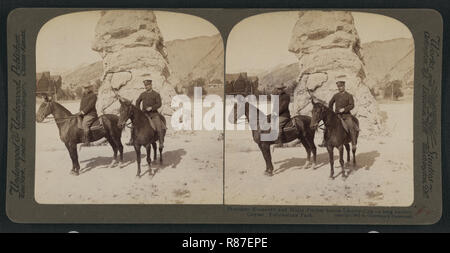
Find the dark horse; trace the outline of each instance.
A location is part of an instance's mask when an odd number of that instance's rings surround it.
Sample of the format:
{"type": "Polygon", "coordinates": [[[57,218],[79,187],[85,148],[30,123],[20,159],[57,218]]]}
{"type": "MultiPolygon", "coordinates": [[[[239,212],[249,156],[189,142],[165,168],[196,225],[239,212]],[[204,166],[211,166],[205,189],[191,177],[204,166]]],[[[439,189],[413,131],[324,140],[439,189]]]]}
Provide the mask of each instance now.
{"type": "MultiPolygon", "coordinates": [[[[59,130],[60,139],[65,145],[69,152],[73,166],[71,173],[77,175],[79,175],[80,166],[78,160],[77,144],[83,142],[83,130],[79,127],[78,120],[78,116],[74,115],[60,104],[56,102],[52,101],[48,97],[44,97],[44,101],[39,108],[36,117],[36,122],[42,122],[48,115],[52,114],[59,130]]],[[[103,127],[91,131],[91,137],[90,141],[95,141],[105,137],[113,149],[115,163],[117,163],[117,152],[120,151],[120,162],[123,162],[123,147],[121,141],[121,129],[117,127],[118,117],[115,115],[107,114],[99,117],[103,127]]]]}
{"type": "MultiPolygon", "coordinates": [[[[160,139],[156,131],[151,126],[147,117],[143,111],[142,111],[134,105],[129,100],[119,97],[120,105],[120,114],[118,123],[118,127],[123,128],[125,125],[127,120],[130,119],[132,123],[133,127],[132,136],[133,141],[133,145],[135,149],[137,162],[137,177],[140,177],[141,173],[141,146],[144,146],[146,149],[147,155],[146,159],[149,167],[149,174],[152,175],[151,166],[151,148],[153,145],[154,153],[154,158],[156,161],[156,141],[160,140],[160,139]]],[[[163,161],[162,156],[162,152],[163,148],[160,142],[159,150],[160,154],[160,163],[164,162],[163,161]]]]}
{"type": "MultiPolygon", "coordinates": [[[[311,117],[302,115],[298,115],[291,118],[291,119],[294,124],[293,131],[285,131],[283,140],[267,141],[261,141],[261,134],[268,133],[270,130],[261,130],[259,124],[257,124],[256,129],[252,129],[252,133],[253,139],[260,149],[266,162],[266,169],[265,174],[271,176],[273,175],[273,167],[270,149],[270,145],[277,143],[285,143],[290,142],[296,139],[299,139],[303,145],[307,153],[307,164],[304,166],[310,166],[311,151],[313,152],[313,168],[316,164],[316,147],[314,143],[314,136],[315,132],[310,127],[311,117]]],[[[254,106],[247,102],[244,110],[241,109],[242,103],[236,103],[233,111],[229,116],[229,121],[235,124],[237,123],[237,119],[241,117],[243,111],[248,121],[250,113],[249,112],[250,108],[256,111],[257,118],[257,122],[259,122],[259,117],[266,117],[267,121],[265,122],[269,122],[271,115],[266,115],[254,106]]]]}
{"type": "MultiPolygon", "coordinates": [[[[319,101],[315,102],[313,98],[312,102],[313,106],[312,115],[311,128],[315,130],[317,127],[320,121],[323,121],[327,132],[325,139],[327,149],[329,156],[330,165],[331,167],[330,178],[334,179],[334,156],[333,151],[336,147],[339,151],[339,160],[342,170],[342,176],[345,177],[343,151],[344,145],[347,152],[347,162],[350,162],[350,147],[349,143],[352,143],[353,165],[357,164],[356,163],[355,154],[356,153],[358,133],[353,137],[345,130],[339,117],[332,109],[327,107],[324,103],[319,101]]],[[[356,124],[359,125],[358,121],[354,116],[353,118],[356,124]]]]}

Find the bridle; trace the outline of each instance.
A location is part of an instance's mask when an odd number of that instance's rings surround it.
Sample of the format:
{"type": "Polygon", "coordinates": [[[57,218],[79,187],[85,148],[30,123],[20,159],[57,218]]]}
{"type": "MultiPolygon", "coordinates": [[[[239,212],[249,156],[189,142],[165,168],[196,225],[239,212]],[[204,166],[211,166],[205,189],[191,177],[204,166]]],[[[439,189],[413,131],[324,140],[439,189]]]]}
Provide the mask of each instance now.
{"type": "MultiPolygon", "coordinates": [[[[131,118],[132,110],[132,105],[131,103],[126,105],[127,107],[126,111],[127,115],[127,119],[126,121],[131,118]]],[[[124,126],[125,127],[132,128],[132,124],[131,119],[129,123],[125,123],[124,126]]]]}
{"type": "MultiPolygon", "coordinates": [[[[326,129],[322,127],[324,126],[324,124],[323,120],[319,119],[319,120],[318,122],[322,121],[322,123],[317,126],[316,130],[319,129],[321,129],[323,131],[326,129]]],[[[320,111],[320,116],[321,116],[323,112],[323,108],[321,108],[320,111]]],[[[322,107],[323,107],[323,105],[319,105],[322,107]]]]}

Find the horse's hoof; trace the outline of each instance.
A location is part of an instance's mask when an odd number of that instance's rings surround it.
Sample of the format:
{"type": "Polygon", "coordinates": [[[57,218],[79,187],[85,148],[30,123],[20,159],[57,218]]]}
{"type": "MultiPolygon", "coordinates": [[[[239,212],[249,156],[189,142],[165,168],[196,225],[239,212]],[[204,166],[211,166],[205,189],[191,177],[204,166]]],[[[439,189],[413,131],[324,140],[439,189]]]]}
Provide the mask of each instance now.
{"type": "Polygon", "coordinates": [[[79,172],[75,171],[72,170],[70,173],[70,174],[75,176],[79,176],[79,172]]]}
{"type": "Polygon", "coordinates": [[[265,175],[268,176],[273,176],[273,172],[271,171],[265,171],[265,175]]]}

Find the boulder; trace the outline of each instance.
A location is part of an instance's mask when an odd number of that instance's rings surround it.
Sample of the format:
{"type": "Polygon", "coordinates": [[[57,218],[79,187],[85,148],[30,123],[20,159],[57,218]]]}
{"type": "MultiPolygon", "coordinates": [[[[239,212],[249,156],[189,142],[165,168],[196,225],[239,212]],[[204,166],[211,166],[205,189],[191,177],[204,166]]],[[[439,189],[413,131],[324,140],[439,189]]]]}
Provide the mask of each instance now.
{"type": "Polygon", "coordinates": [[[92,49],[100,54],[103,60],[103,75],[101,79],[102,83],[99,89],[97,106],[97,110],[100,114],[107,113],[117,114],[120,106],[115,94],[117,94],[133,101],[145,90],[143,80],[149,79],[153,80],[153,89],[160,93],[162,100],[162,106],[160,110],[163,114],[170,115],[172,112],[170,105],[172,98],[175,94],[174,86],[170,80],[170,71],[164,40],[158,26],[155,14],[151,11],[147,10],[128,10],[126,11],[114,10],[103,11],[101,17],[97,24],[95,32],[95,40],[92,45],[92,49]]]}
{"type": "Polygon", "coordinates": [[[378,104],[365,83],[365,70],[360,51],[360,42],[351,13],[346,11],[301,11],[297,22],[294,26],[288,50],[298,57],[300,73],[297,79],[298,83],[294,90],[293,110],[297,113],[311,115],[311,98],[315,97],[328,102],[337,91],[336,81],[341,80],[346,81],[346,90],[353,95],[355,102],[355,107],[351,112],[360,120],[361,135],[377,135],[381,133],[381,119],[378,104]]]}

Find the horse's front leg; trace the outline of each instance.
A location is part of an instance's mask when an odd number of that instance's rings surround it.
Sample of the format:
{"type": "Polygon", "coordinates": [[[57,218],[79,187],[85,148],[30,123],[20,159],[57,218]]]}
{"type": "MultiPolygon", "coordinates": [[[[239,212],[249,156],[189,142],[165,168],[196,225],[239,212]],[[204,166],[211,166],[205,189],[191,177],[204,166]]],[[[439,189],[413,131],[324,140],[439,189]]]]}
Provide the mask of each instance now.
{"type": "Polygon", "coordinates": [[[136,155],[137,167],[137,172],[136,177],[140,177],[141,171],[141,145],[139,144],[134,144],[135,151],[136,155]]]}
{"type": "Polygon", "coordinates": [[[316,167],[317,161],[317,149],[314,143],[315,142],[312,142],[312,146],[313,160],[314,167],[316,167]]]}
{"type": "Polygon", "coordinates": [[[152,145],[154,153],[154,159],[156,162],[157,158],[157,146],[156,142],[154,142],[150,145],[152,145]]]}
{"type": "Polygon", "coordinates": [[[314,136],[307,136],[307,141],[311,150],[311,151],[313,155],[313,168],[315,168],[317,163],[317,149],[314,142],[314,136]]]}
{"type": "Polygon", "coordinates": [[[119,138],[118,145],[119,153],[120,157],[120,161],[122,164],[123,160],[123,146],[119,138]]]}
{"type": "Polygon", "coordinates": [[[345,150],[346,148],[347,158],[347,163],[350,162],[350,144],[346,143],[345,145],[344,143],[345,150]]]}
{"type": "Polygon", "coordinates": [[[342,145],[338,147],[339,153],[339,162],[341,166],[341,169],[342,177],[345,177],[345,173],[344,166],[345,166],[344,161],[344,157],[343,159],[344,153],[344,149],[343,145],[342,145]]]}
{"type": "MultiPolygon", "coordinates": [[[[160,135],[159,141],[160,145],[159,146],[160,160],[160,164],[164,163],[163,162],[163,158],[162,153],[164,146],[164,142],[166,131],[167,130],[162,130],[161,133],[161,137],[160,135]]],[[[155,159],[156,161],[156,158],[155,159]]]]}
{"type": "Polygon", "coordinates": [[[79,175],[80,166],[78,160],[78,155],[76,143],[65,143],[67,149],[68,149],[72,162],[73,168],[72,166],[71,174],[78,175],[79,175]]]}
{"type": "Polygon", "coordinates": [[[353,158],[353,166],[357,165],[356,164],[356,157],[355,157],[357,146],[356,148],[356,144],[352,144],[352,148],[353,158]]]}
{"type": "Polygon", "coordinates": [[[146,155],[147,153],[146,159],[148,164],[149,170],[149,175],[152,175],[151,162],[152,161],[151,158],[151,151],[152,143],[151,145],[150,143],[145,146],[146,150],[146,155]]]}
{"type": "Polygon", "coordinates": [[[327,150],[329,155],[330,169],[330,178],[333,179],[334,179],[334,160],[333,147],[331,146],[327,146],[327,150]]]}
{"type": "Polygon", "coordinates": [[[273,175],[273,166],[271,158],[270,147],[270,145],[268,144],[260,144],[259,146],[265,160],[266,165],[266,169],[265,174],[271,176],[273,175]]]}

